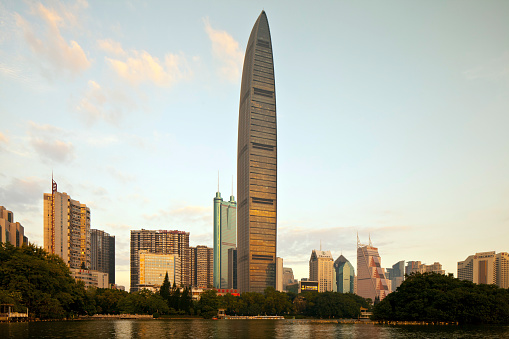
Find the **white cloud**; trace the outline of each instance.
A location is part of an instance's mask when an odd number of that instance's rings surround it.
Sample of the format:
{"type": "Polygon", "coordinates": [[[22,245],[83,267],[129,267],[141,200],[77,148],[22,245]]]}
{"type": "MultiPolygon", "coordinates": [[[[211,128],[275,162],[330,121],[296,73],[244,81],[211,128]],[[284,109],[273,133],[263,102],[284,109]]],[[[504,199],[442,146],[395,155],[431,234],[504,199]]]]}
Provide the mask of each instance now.
{"type": "Polygon", "coordinates": [[[29,212],[38,210],[38,206],[42,199],[45,185],[50,190],[50,183],[48,180],[47,182],[39,178],[31,177],[25,178],[12,178],[9,184],[0,188],[0,204],[4,205],[8,209],[14,212],[16,218],[16,212],[29,212]]]}
{"type": "Polygon", "coordinates": [[[8,136],[5,136],[1,131],[0,133],[0,150],[2,150],[4,146],[7,146],[9,141],[7,137],[8,136]]]}
{"type": "Polygon", "coordinates": [[[108,54],[112,54],[119,57],[125,57],[127,54],[123,49],[120,43],[112,40],[110,39],[106,39],[104,40],[98,40],[97,42],[99,47],[108,54]]]}
{"type": "Polygon", "coordinates": [[[51,67],[54,72],[66,70],[75,75],[86,69],[90,66],[90,62],[82,48],[76,41],[72,40],[68,41],[61,35],[61,27],[70,27],[76,23],[76,17],[72,12],[78,8],[85,8],[88,4],[83,1],[77,3],[77,7],[69,8],[61,5],[59,11],[53,8],[48,8],[40,3],[32,5],[32,14],[43,20],[42,29],[36,28],[19,14],[15,13],[16,25],[23,31],[23,38],[40,60],[44,62],[43,68],[51,67]]]}
{"type": "Polygon", "coordinates": [[[192,72],[183,53],[177,54],[173,54],[169,53],[165,55],[163,60],[153,56],[146,51],[142,50],[131,50],[125,53],[120,44],[111,40],[101,40],[100,44],[104,50],[116,55],[116,58],[105,57],[112,69],[122,78],[126,80],[132,85],[139,85],[143,83],[152,83],[158,86],[166,87],[172,85],[181,80],[187,79],[192,76],[192,72]],[[124,58],[117,58],[122,56],[124,58]]]}
{"type": "MultiPolygon", "coordinates": [[[[81,100],[76,104],[75,109],[89,126],[94,124],[101,120],[117,126],[120,125],[125,114],[137,108],[138,106],[135,100],[124,91],[113,89],[105,88],[93,80],[90,80],[81,100]]],[[[110,144],[116,141],[114,140],[110,140],[110,144]]]]}
{"type": "Polygon", "coordinates": [[[61,140],[61,138],[65,136],[65,132],[58,128],[47,124],[43,125],[40,125],[30,120],[28,132],[30,143],[36,151],[43,161],[70,162],[75,158],[73,143],[61,140]]]}
{"type": "Polygon", "coordinates": [[[234,40],[232,36],[225,31],[215,30],[211,26],[207,17],[202,21],[204,21],[206,34],[207,33],[212,44],[212,52],[214,57],[220,62],[220,66],[218,72],[221,77],[233,82],[237,82],[240,76],[243,61],[244,53],[240,50],[238,42],[234,40]]]}

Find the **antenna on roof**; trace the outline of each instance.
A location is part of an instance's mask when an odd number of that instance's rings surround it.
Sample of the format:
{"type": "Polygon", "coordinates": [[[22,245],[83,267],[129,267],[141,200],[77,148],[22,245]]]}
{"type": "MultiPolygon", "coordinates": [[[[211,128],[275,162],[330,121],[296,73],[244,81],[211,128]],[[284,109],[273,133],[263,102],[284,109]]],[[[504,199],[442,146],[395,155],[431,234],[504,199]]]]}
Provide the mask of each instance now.
{"type": "Polygon", "coordinates": [[[372,246],[373,246],[371,241],[370,234],[369,232],[369,245],[372,246]]]}
{"type": "Polygon", "coordinates": [[[219,192],[219,169],[218,172],[218,188],[217,192],[219,192]]]}
{"type": "Polygon", "coordinates": [[[320,241],[320,251],[322,251],[322,247],[321,238],[320,241]]]}
{"type": "Polygon", "coordinates": [[[234,176],[232,174],[232,195],[231,193],[232,197],[234,195],[233,192],[233,180],[234,176]]]}

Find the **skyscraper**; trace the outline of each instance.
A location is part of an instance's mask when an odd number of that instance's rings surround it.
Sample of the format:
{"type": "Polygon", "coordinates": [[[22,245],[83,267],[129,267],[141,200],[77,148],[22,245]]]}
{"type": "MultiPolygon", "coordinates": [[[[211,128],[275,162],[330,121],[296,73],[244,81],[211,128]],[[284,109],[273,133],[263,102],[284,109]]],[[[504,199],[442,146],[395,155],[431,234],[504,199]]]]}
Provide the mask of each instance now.
{"type": "Polygon", "coordinates": [[[71,268],[80,268],[83,266],[87,269],[90,269],[90,210],[86,205],[74,200],[66,193],[61,193],[57,191],[57,183],[52,179],[52,194],[44,193],[44,208],[43,212],[44,224],[44,249],[48,252],[60,256],[67,265],[71,268]]]}
{"type": "Polygon", "coordinates": [[[391,279],[391,287],[392,291],[394,291],[401,285],[404,280],[405,276],[405,262],[406,261],[402,260],[393,265],[392,268],[387,268],[386,271],[387,275],[387,279],[391,279]]]}
{"type": "Polygon", "coordinates": [[[91,229],[91,270],[96,270],[104,273],[108,273],[109,280],[109,284],[115,284],[115,236],[111,236],[107,233],[101,230],[91,229]]]}
{"type": "Polygon", "coordinates": [[[212,286],[213,282],[213,267],[214,249],[206,246],[199,245],[195,247],[190,247],[191,277],[191,285],[197,287],[206,288],[212,286]]]}
{"type": "Polygon", "coordinates": [[[275,85],[271,38],[266,13],[262,11],[253,27],[246,49],[242,77],[239,110],[237,173],[238,207],[238,286],[241,292],[263,292],[267,286],[275,287],[275,272],[277,229],[277,141],[275,85]]]}
{"type": "Polygon", "coordinates": [[[336,278],[336,291],[342,293],[354,293],[354,286],[355,274],[353,265],[341,254],[334,263],[334,267],[336,278]]]}
{"type": "Polygon", "coordinates": [[[131,230],[130,252],[131,280],[131,292],[137,291],[140,283],[140,259],[139,255],[140,251],[145,250],[150,253],[161,254],[175,254],[179,256],[181,265],[180,272],[181,276],[180,280],[182,286],[189,286],[191,283],[189,237],[189,232],[179,231],[175,230],[171,231],[167,230],[143,230],[131,230]]]}
{"type": "Polygon", "coordinates": [[[309,280],[314,281],[318,281],[318,291],[320,292],[333,291],[333,286],[335,283],[334,269],[333,268],[334,261],[330,251],[313,250],[310,258],[309,265],[309,280]]]}
{"type": "Polygon", "coordinates": [[[488,252],[480,252],[469,256],[463,261],[458,262],[457,271],[458,279],[471,281],[477,284],[495,284],[502,288],[509,288],[509,254],[506,252],[495,253],[495,251],[488,252]]]}
{"type": "Polygon", "coordinates": [[[373,302],[378,298],[381,302],[391,291],[391,284],[390,280],[386,279],[385,272],[381,265],[381,258],[376,247],[373,247],[370,240],[369,245],[362,245],[357,238],[358,243],[357,246],[357,294],[364,298],[370,298],[373,302]]]}
{"type": "Polygon", "coordinates": [[[237,234],[237,203],[236,203],[233,195],[230,196],[230,200],[227,202],[222,199],[219,190],[214,199],[214,237],[213,286],[216,288],[228,288],[229,283],[228,278],[228,250],[231,248],[236,248],[237,234]]]}
{"type": "Polygon", "coordinates": [[[11,243],[13,246],[20,247],[24,244],[28,246],[28,238],[24,234],[24,227],[18,222],[14,222],[13,212],[8,210],[4,206],[0,206],[0,242],[11,243]]]}

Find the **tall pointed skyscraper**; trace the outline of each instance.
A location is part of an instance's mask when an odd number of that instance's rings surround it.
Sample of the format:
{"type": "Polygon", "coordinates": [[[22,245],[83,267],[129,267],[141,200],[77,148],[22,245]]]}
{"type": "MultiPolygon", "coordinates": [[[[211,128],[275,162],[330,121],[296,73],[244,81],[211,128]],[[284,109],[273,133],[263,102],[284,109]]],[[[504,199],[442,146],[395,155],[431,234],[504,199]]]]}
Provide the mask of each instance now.
{"type": "Polygon", "coordinates": [[[238,286],[241,292],[263,292],[267,286],[275,287],[276,278],[275,271],[277,231],[277,138],[275,85],[271,38],[266,13],[262,11],[253,27],[246,49],[242,77],[239,112],[237,185],[238,193],[238,240],[238,286]]]}

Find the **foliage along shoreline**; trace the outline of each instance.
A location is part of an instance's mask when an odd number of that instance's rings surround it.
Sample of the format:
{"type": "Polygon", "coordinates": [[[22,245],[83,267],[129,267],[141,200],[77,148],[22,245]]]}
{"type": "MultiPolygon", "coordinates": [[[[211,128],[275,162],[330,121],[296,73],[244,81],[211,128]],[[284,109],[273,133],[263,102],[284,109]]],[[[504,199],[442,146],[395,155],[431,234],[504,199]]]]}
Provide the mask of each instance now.
{"type": "Polygon", "coordinates": [[[448,323],[456,323],[461,325],[472,324],[494,325],[499,324],[509,324],[509,290],[501,288],[495,285],[477,284],[452,277],[435,273],[410,274],[396,291],[391,293],[374,307],[372,319],[384,323],[399,322],[448,323]]]}
{"type": "Polygon", "coordinates": [[[209,319],[217,315],[218,308],[225,308],[227,315],[283,315],[298,318],[358,318],[360,314],[360,307],[370,308],[370,301],[356,295],[331,292],[320,293],[316,292],[306,292],[299,294],[280,292],[268,287],[263,293],[247,292],[238,297],[230,294],[220,296],[213,290],[208,290],[203,293],[199,301],[193,301],[188,287],[182,290],[170,282],[166,276],[160,291],[156,293],[146,290],[130,293],[122,290],[92,288],[86,289],[83,282],[73,280],[69,269],[60,257],[48,253],[43,249],[32,244],[18,248],[3,242],[0,246],[0,303],[14,304],[14,311],[25,312],[28,307],[30,319],[49,320],[76,319],[82,316],[92,316],[96,314],[149,314],[157,318],[161,316],[196,316],[209,319]]]}

